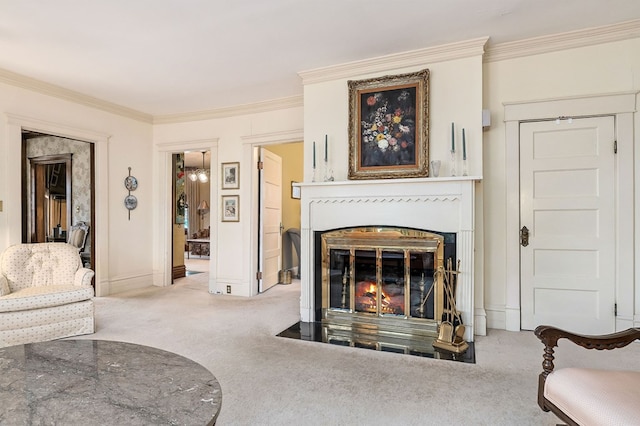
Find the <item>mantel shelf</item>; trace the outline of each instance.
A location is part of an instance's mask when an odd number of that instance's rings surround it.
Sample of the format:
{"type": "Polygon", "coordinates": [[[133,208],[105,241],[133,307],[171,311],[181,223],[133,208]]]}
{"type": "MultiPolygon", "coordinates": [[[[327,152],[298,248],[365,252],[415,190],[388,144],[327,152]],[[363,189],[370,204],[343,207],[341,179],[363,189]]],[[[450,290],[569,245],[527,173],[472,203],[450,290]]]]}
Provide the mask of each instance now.
{"type": "Polygon", "coordinates": [[[426,184],[444,182],[482,181],[482,176],[454,176],[456,177],[418,178],[390,179],[353,180],[351,180],[320,182],[304,182],[294,183],[293,186],[304,187],[344,186],[349,185],[369,185],[374,184],[378,185],[391,184],[403,184],[408,183],[413,184],[418,183],[422,183],[426,184]]]}

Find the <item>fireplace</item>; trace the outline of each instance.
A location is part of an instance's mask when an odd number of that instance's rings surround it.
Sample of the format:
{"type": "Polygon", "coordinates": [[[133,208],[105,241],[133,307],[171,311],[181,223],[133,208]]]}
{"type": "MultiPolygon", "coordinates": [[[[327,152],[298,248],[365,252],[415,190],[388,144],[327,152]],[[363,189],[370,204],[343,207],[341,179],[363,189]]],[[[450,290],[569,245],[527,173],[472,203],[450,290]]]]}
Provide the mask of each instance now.
{"type": "Polygon", "coordinates": [[[357,227],[318,233],[321,248],[315,264],[320,271],[320,279],[316,281],[316,294],[321,295],[321,322],[324,341],[341,341],[350,343],[367,341],[373,344],[393,345],[411,350],[432,351],[432,340],[438,335],[438,325],[447,306],[445,302],[443,285],[444,271],[444,258],[455,256],[455,234],[442,235],[424,230],[378,226],[374,227],[357,227]]]}
{"type": "MultiPolygon", "coordinates": [[[[400,264],[413,261],[405,259],[405,248],[425,255],[425,264],[435,254],[433,262],[437,263],[450,257],[456,265],[460,261],[456,292],[456,306],[465,325],[464,340],[472,343],[474,334],[486,334],[486,316],[482,308],[474,310],[475,280],[475,185],[478,178],[468,177],[451,177],[302,183],[301,224],[301,321],[310,323],[331,321],[327,332],[336,333],[343,327],[354,327],[353,320],[343,320],[348,309],[358,314],[355,325],[358,330],[374,327],[386,327],[387,320],[394,320],[400,328],[420,321],[420,329],[430,336],[435,332],[438,319],[438,304],[427,303],[425,318],[417,317],[415,302],[411,301],[412,289],[405,286],[406,281],[420,281],[423,273],[404,273],[401,292],[398,288],[398,282],[387,284],[388,288],[380,287],[377,272],[374,281],[373,266],[395,270],[394,275],[403,276],[400,264]],[[410,229],[414,235],[403,240],[410,245],[402,248],[388,243],[387,235],[370,231],[378,228],[392,233],[410,229]],[[343,245],[345,238],[354,236],[363,229],[369,229],[369,237],[378,240],[376,244],[356,243],[354,247],[343,245]],[[437,259],[439,237],[445,239],[443,249],[454,251],[437,259]],[[342,289],[346,265],[345,304],[342,308],[342,289]],[[323,295],[321,284],[324,279],[331,287],[323,295]],[[322,255],[328,246],[332,250],[323,264],[322,255]],[[414,247],[419,241],[431,241],[419,249],[414,247]],[[358,272],[351,262],[358,262],[362,275],[354,275],[358,272]],[[375,281],[372,291],[367,291],[366,285],[375,281]],[[370,317],[377,317],[378,324],[370,324],[370,317]],[[327,235],[324,250],[322,244],[322,235],[327,235]],[[447,239],[454,240],[456,244],[447,244],[447,239]],[[357,231],[344,232],[349,229],[361,229],[357,231]]],[[[431,270],[425,267],[425,281],[430,278],[431,270]]],[[[439,297],[435,287],[433,297],[439,297]]],[[[368,238],[360,235],[361,240],[368,238]]]]}

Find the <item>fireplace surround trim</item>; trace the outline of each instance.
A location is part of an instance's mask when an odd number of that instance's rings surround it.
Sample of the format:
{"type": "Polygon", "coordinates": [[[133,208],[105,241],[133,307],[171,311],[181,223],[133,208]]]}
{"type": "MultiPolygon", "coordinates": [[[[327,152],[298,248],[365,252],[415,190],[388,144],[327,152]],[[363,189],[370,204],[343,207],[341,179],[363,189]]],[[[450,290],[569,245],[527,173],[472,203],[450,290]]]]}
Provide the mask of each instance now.
{"type": "Polygon", "coordinates": [[[372,224],[420,229],[434,229],[439,231],[456,233],[456,254],[461,263],[457,299],[458,307],[466,327],[465,340],[472,341],[475,334],[484,335],[486,331],[486,314],[482,306],[474,310],[476,292],[482,292],[482,286],[475,287],[475,194],[476,184],[481,181],[481,177],[393,179],[358,181],[345,181],[297,184],[302,188],[301,205],[301,295],[300,312],[302,322],[320,321],[315,316],[314,282],[315,278],[315,232],[351,227],[367,226],[372,224]]]}

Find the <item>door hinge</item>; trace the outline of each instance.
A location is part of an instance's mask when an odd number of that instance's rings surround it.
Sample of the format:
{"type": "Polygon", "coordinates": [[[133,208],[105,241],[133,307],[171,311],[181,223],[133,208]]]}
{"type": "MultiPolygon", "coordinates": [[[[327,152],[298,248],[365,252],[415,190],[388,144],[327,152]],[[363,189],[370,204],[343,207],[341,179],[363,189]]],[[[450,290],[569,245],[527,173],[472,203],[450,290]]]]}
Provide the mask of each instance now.
{"type": "Polygon", "coordinates": [[[617,154],[617,140],[615,140],[614,143],[614,154],[617,154]]]}
{"type": "Polygon", "coordinates": [[[617,302],[616,304],[615,302],[614,307],[614,316],[617,316],[618,314],[617,302]]]}
{"type": "Polygon", "coordinates": [[[256,279],[258,280],[262,280],[262,272],[261,271],[257,272],[257,274],[256,279]]]}
{"type": "Polygon", "coordinates": [[[257,165],[257,169],[259,170],[263,170],[264,166],[264,163],[262,161],[258,161],[257,165]]]}

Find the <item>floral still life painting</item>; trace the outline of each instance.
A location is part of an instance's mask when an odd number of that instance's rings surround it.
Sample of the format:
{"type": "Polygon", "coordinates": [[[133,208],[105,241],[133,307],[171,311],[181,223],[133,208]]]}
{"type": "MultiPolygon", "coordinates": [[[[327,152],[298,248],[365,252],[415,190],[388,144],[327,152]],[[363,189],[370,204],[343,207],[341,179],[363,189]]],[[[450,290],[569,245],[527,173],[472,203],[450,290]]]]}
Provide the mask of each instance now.
{"type": "Polygon", "coordinates": [[[349,179],[399,178],[428,176],[428,90],[429,70],[419,71],[421,72],[356,81],[349,81],[349,179]]]}

